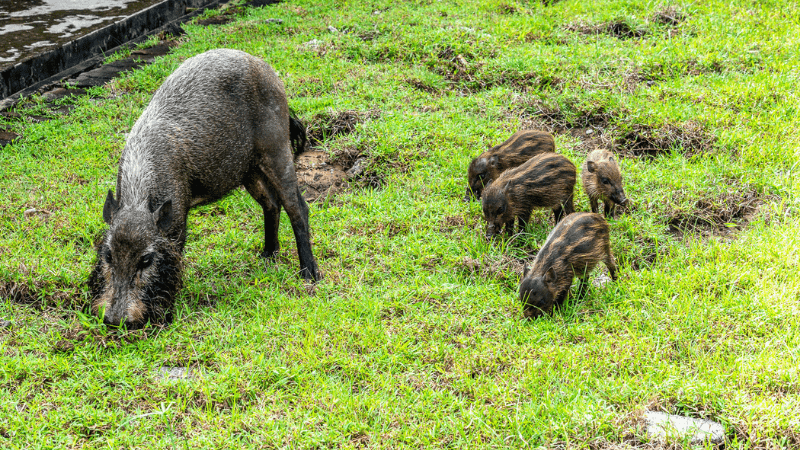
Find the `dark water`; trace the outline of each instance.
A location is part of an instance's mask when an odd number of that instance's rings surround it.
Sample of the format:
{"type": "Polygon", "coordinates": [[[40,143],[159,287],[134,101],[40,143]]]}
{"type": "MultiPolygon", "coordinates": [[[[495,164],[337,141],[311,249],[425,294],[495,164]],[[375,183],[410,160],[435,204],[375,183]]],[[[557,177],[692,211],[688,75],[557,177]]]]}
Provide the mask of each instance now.
{"type": "Polygon", "coordinates": [[[136,12],[158,3],[163,0],[0,0],[0,70],[15,64],[31,56],[48,50],[129,16],[136,12]]]}

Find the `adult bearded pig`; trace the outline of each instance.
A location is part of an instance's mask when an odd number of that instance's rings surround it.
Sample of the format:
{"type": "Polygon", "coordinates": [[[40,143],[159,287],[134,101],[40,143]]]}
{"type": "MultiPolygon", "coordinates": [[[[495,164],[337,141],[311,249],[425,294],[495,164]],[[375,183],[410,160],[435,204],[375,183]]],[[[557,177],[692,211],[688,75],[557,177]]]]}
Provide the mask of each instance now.
{"type": "Polygon", "coordinates": [[[102,315],[107,324],[137,327],[149,322],[170,321],[175,296],[181,287],[182,269],[181,256],[186,239],[187,216],[190,208],[217,201],[242,184],[264,210],[265,239],[262,256],[269,257],[279,251],[278,232],[281,207],[287,211],[296,238],[301,276],[316,281],[320,276],[311,248],[307,205],[298,187],[293,159],[292,147],[301,152],[306,140],[304,126],[290,114],[282,82],[273,69],[261,60],[238,50],[216,49],[188,59],[163,83],[131,130],[120,159],[117,181],[117,197],[109,190],[103,210],[103,218],[109,227],[97,247],[97,262],[89,280],[93,313],[102,315]]]}

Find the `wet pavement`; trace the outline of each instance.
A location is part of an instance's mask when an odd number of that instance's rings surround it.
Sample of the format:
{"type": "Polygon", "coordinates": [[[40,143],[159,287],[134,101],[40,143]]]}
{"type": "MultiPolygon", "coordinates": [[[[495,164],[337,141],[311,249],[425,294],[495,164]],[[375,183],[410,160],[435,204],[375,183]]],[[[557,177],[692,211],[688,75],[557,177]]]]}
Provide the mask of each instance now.
{"type": "Polygon", "coordinates": [[[115,22],[158,3],[163,0],[2,0],[0,4],[0,70],[4,69],[37,54],[50,50],[60,45],[115,22]]]}

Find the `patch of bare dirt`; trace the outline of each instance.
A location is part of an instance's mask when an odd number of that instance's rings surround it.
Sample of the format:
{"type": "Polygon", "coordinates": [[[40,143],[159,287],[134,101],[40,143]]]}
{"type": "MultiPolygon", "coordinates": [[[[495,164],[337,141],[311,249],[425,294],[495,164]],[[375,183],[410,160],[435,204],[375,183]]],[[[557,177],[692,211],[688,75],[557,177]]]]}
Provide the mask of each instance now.
{"type": "Polygon", "coordinates": [[[300,188],[304,192],[304,196],[307,201],[312,202],[318,199],[341,192],[348,186],[347,179],[347,174],[341,165],[331,162],[327,153],[323,151],[313,150],[302,153],[295,159],[295,167],[300,188]]]}
{"type": "Polygon", "coordinates": [[[594,129],[607,127],[614,118],[614,113],[608,110],[602,105],[588,105],[570,104],[562,106],[557,103],[550,102],[540,99],[534,99],[529,101],[523,102],[521,116],[524,125],[537,129],[544,129],[553,133],[565,133],[575,129],[594,129]]]}
{"type": "Polygon", "coordinates": [[[305,191],[306,200],[313,201],[342,192],[356,182],[362,186],[379,187],[383,184],[383,176],[370,169],[372,165],[369,155],[369,149],[362,146],[355,146],[346,143],[332,150],[332,156],[324,151],[313,148],[338,136],[343,136],[354,132],[358,124],[379,117],[379,111],[375,110],[360,111],[346,110],[342,111],[317,114],[308,121],[307,133],[310,149],[298,155],[295,160],[296,171],[301,190],[305,191]]]}
{"type": "Polygon", "coordinates": [[[15,133],[2,129],[0,129],[0,148],[1,148],[9,144],[19,137],[19,135],[15,133]]]}
{"type": "Polygon", "coordinates": [[[629,39],[642,38],[647,34],[647,30],[639,28],[635,28],[627,22],[623,20],[617,20],[596,24],[587,24],[583,22],[579,22],[566,25],[564,28],[569,31],[577,32],[586,35],[596,35],[603,34],[623,40],[629,39]]]}
{"type": "Polygon", "coordinates": [[[706,198],[698,200],[695,204],[693,209],[688,211],[674,211],[667,221],[671,234],[681,237],[687,234],[695,234],[705,237],[716,236],[731,237],[741,230],[757,217],[762,206],[768,202],[776,200],[775,196],[761,195],[755,190],[742,189],[716,198],[706,198]]]}

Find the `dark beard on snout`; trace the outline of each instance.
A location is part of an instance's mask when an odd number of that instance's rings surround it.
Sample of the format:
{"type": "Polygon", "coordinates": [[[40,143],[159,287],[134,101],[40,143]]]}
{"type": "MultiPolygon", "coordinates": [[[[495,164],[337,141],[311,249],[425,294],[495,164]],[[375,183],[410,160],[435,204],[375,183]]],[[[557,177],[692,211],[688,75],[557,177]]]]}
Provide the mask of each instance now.
{"type": "MultiPolygon", "coordinates": [[[[148,322],[152,324],[167,324],[172,322],[174,299],[182,287],[182,273],[183,269],[182,256],[173,243],[163,238],[156,241],[155,246],[157,255],[153,264],[155,273],[150,276],[147,284],[141,288],[143,292],[140,298],[145,310],[141,321],[125,323],[126,329],[136,329],[145,326],[148,322]]],[[[87,282],[90,291],[91,299],[87,312],[95,315],[99,314],[97,302],[104,294],[108,288],[105,273],[111,269],[102,257],[104,249],[102,245],[107,232],[103,234],[97,249],[97,256],[94,268],[87,282]]]]}

